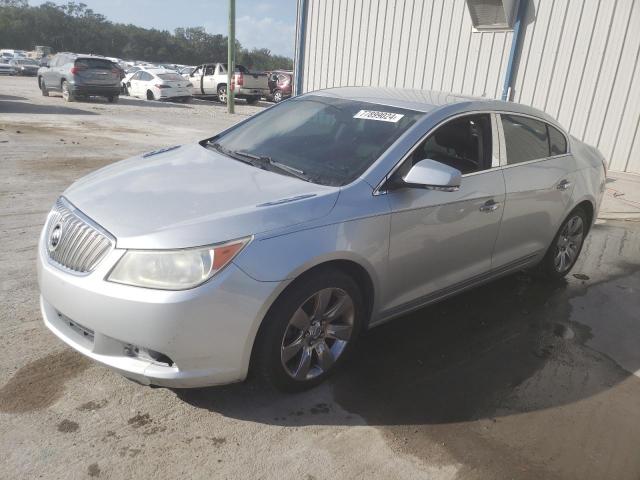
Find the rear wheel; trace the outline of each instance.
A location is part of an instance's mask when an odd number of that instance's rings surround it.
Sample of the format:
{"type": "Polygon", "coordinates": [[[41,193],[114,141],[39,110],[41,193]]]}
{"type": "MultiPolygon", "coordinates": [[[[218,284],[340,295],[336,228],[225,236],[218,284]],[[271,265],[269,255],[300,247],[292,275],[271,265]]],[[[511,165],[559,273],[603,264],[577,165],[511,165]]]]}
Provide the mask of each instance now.
{"type": "Polygon", "coordinates": [[[48,97],[49,95],[49,93],[47,87],[46,87],[44,78],[41,77],[39,80],[39,84],[42,95],[43,96],[48,97]]]}
{"type": "Polygon", "coordinates": [[[147,101],[148,100],[155,100],[155,96],[151,90],[148,90],[146,94],[147,101]]]}
{"type": "Polygon", "coordinates": [[[564,221],[554,239],[545,256],[538,267],[539,272],[547,277],[554,278],[559,278],[563,277],[573,268],[580,254],[588,229],[588,217],[584,210],[580,207],[573,210],[564,221]]]}
{"type": "Polygon", "coordinates": [[[70,87],[67,81],[63,79],[61,87],[63,99],[67,102],[73,102],[75,99],[73,94],[70,89],[70,87]]]}
{"type": "Polygon", "coordinates": [[[246,97],[246,102],[251,105],[252,104],[254,104],[258,102],[260,97],[256,96],[248,96],[250,97],[246,97]]]}
{"type": "Polygon", "coordinates": [[[113,96],[108,96],[107,99],[109,103],[117,103],[119,99],[119,96],[117,95],[111,95],[113,96]]]}
{"type": "Polygon", "coordinates": [[[225,85],[219,85],[217,89],[217,93],[218,99],[221,103],[227,103],[227,86],[225,85]]]}
{"type": "Polygon", "coordinates": [[[317,385],[330,375],[347,357],[353,348],[363,322],[365,311],[361,293],[352,278],[338,270],[328,269],[316,272],[293,285],[276,302],[264,320],[257,338],[252,364],[262,380],[284,391],[301,391],[317,385]]]}

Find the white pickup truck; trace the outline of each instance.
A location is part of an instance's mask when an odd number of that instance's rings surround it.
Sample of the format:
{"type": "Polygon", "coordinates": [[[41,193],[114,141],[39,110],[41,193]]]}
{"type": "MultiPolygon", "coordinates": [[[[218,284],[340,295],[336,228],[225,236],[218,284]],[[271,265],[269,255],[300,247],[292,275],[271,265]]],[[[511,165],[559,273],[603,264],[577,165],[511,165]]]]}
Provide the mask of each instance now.
{"type": "MultiPolygon", "coordinates": [[[[203,95],[214,95],[218,97],[219,101],[226,103],[227,99],[227,63],[210,63],[197,66],[187,77],[193,86],[192,94],[196,96],[203,95]]],[[[249,72],[243,65],[236,65],[232,83],[236,98],[243,98],[249,103],[255,103],[262,97],[268,96],[270,92],[268,84],[268,77],[266,73],[258,72],[249,72]]]]}

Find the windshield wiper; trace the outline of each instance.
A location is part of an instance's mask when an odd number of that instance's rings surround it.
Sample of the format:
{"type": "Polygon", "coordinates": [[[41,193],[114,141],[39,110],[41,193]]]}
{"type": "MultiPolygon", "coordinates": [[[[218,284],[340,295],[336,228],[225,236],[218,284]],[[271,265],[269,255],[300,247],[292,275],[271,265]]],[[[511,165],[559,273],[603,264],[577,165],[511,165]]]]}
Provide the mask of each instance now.
{"type": "Polygon", "coordinates": [[[253,165],[259,166],[266,169],[266,167],[272,167],[289,174],[295,177],[306,181],[311,182],[310,178],[306,175],[304,171],[290,166],[274,160],[271,157],[259,155],[244,151],[235,151],[230,153],[243,156],[257,162],[253,165]]]}
{"type": "Polygon", "coordinates": [[[218,143],[210,141],[206,143],[206,147],[210,147],[223,154],[224,155],[252,166],[260,166],[262,165],[257,165],[253,162],[247,159],[242,157],[234,152],[228,150],[218,143]]]}

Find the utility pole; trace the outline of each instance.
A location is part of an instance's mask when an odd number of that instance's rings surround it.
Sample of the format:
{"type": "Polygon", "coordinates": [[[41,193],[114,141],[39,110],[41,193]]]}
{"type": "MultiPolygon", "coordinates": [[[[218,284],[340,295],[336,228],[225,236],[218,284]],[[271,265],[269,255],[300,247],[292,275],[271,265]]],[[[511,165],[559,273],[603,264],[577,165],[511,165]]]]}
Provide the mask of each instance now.
{"type": "Polygon", "coordinates": [[[227,69],[228,73],[227,78],[227,101],[228,113],[233,114],[234,112],[234,88],[232,88],[232,82],[235,71],[235,0],[229,0],[229,14],[228,37],[228,56],[227,69]]]}

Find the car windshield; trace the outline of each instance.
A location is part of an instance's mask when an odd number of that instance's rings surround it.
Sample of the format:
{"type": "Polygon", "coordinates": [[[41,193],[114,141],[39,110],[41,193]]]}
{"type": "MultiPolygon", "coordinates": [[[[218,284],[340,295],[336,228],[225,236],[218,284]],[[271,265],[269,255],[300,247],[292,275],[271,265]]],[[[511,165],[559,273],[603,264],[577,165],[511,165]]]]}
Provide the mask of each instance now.
{"type": "Polygon", "coordinates": [[[311,95],[305,95],[273,107],[220,137],[213,138],[212,142],[219,150],[232,156],[236,153],[253,158],[266,159],[304,174],[307,179],[315,183],[334,186],[346,185],[357,178],[370,166],[406,131],[422,116],[421,112],[388,106],[351,100],[311,95]]]}
{"type": "Polygon", "coordinates": [[[184,81],[184,78],[177,73],[162,73],[157,75],[160,79],[168,81],[184,81]]]}

